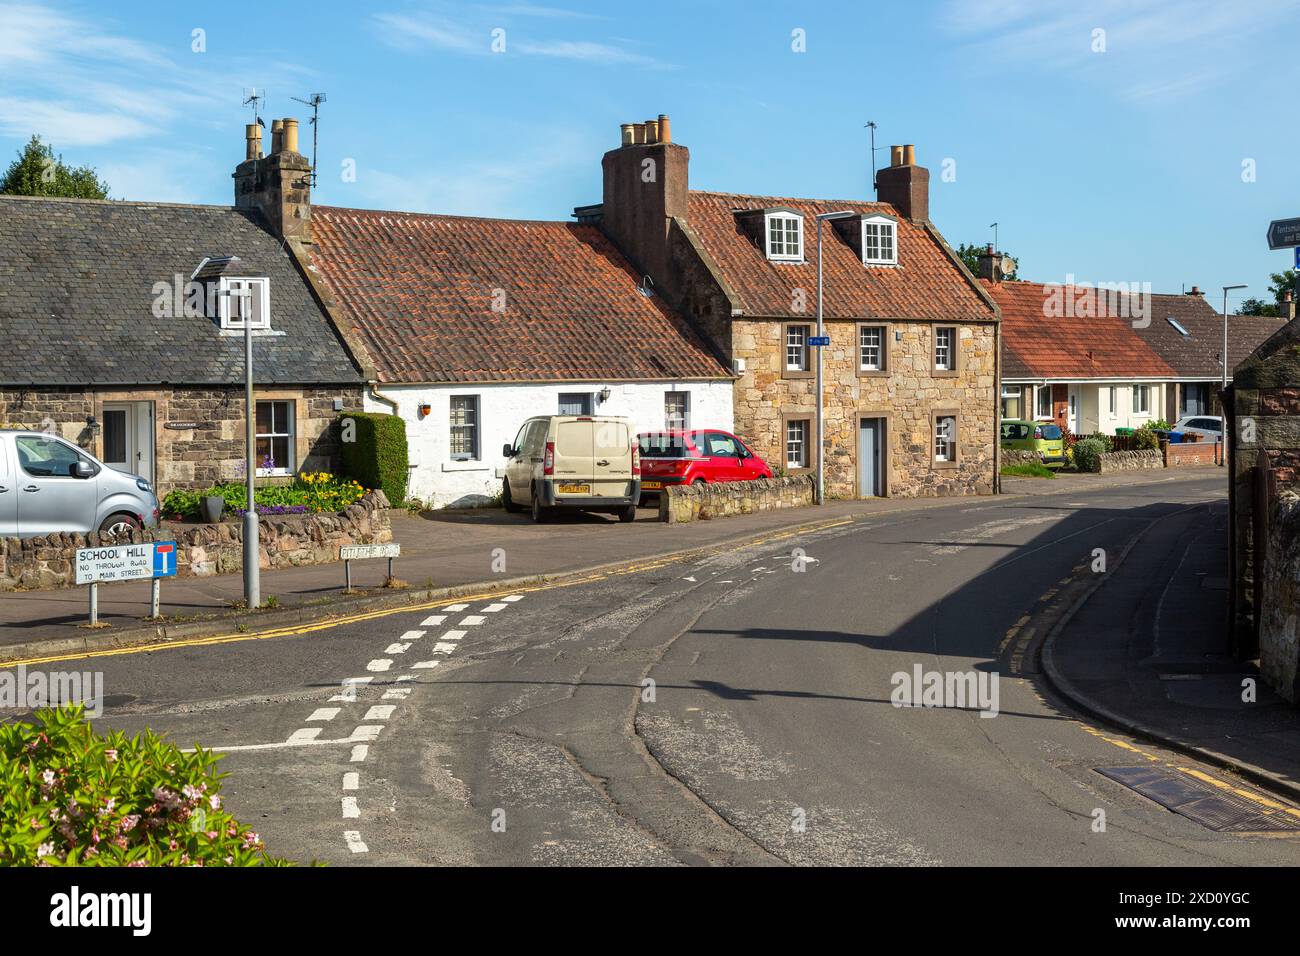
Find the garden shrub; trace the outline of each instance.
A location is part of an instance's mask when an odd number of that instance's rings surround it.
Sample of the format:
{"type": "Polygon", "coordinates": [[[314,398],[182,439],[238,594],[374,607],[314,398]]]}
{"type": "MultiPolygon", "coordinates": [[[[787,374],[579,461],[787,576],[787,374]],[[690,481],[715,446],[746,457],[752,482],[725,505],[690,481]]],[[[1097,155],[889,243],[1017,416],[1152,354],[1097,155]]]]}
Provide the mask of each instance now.
{"type": "Polygon", "coordinates": [[[1082,472],[1098,472],[1100,468],[1100,455],[1105,452],[1105,445],[1095,437],[1090,437],[1078,441],[1073,448],[1073,461],[1076,468],[1082,472]]]}
{"type": "MultiPolygon", "coordinates": [[[[338,513],[365,496],[366,490],[358,482],[323,472],[297,474],[292,484],[259,487],[255,489],[255,501],[259,514],[277,515],[301,513],[338,513]]],[[[239,483],[229,483],[199,491],[180,489],[171,491],[164,497],[161,508],[164,516],[171,518],[196,518],[200,512],[200,499],[209,496],[223,497],[226,513],[240,515],[244,513],[247,501],[246,485],[239,483]]]]}
{"type": "Polygon", "coordinates": [[[1153,429],[1149,425],[1145,425],[1133,432],[1134,444],[1136,450],[1159,450],[1159,438],[1153,429]]]}
{"type": "Polygon", "coordinates": [[[366,487],[382,489],[393,507],[399,507],[406,499],[409,459],[404,419],[394,415],[349,411],[341,412],[338,419],[341,435],[343,473],[366,487]]]}
{"type": "Polygon", "coordinates": [[[86,722],[82,706],[38,710],[34,722],[0,723],[0,865],[191,866],[289,865],[268,855],[258,835],[232,818],[221,805],[220,782],[225,775],[214,772],[218,757],[201,749],[188,754],[147,730],[132,738],[117,730],[100,737],[86,722]]]}

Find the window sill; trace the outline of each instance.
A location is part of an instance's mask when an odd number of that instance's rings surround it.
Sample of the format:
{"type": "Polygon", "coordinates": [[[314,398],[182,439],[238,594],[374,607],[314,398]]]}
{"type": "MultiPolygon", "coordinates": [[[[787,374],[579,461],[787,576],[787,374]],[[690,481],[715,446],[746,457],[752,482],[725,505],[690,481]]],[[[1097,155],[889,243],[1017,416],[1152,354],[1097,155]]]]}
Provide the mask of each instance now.
{"type": "Polygon", "coordinates": [[[958,377],[960,373],[958,369],[932,369],[932,376],[936,378],[951,378],[958,377]]]}
{"type": "MultiPolygon", "coordinates": [[[[285,331],[270,329],[252,329],[252,337],[256,338],[261,337],[277,337],[287,335],[285,331]]],[[[234,337],[243,338],[246,330],[240,329],[221,328],[218,333],[223,337],[234,337]]]]}
{"type": "Polygon", "coordinates": [[[959,461],[936,461],[938,460],[932,462],[932,468],[935,470],[956,470],[959,466],[959,461]]]}
{"type": "Polygon", "coordinates": [[[862,369],[860,368],[857,373],[859,377],[866,378],[888,378],[890,374],[890,369],[862,369]]]}
{"type": "Polygon", "coordinates": [[[472,459],[470,460],[458,460],[444,461],[440,469],[444,472],[464,472],[487,471],[492,467],[478,459],[472,459]]]}
{"type": "Polygon", "coordinates": [[[781,375],[782,379],[806,379],[815,378],[816,373],[815,370],[798,371],[796,370],[783,370],[781,375]]]}

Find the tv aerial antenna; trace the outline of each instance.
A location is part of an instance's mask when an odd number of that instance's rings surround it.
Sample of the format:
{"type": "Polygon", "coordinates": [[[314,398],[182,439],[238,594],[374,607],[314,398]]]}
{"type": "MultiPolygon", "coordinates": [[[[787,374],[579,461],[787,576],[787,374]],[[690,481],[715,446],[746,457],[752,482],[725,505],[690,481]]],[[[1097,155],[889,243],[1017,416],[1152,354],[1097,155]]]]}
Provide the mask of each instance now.
{"type": "Polygon", "coordinates": [[[252,108],[254,115],[256,124],[265,129],[265,124],[261,118],[260,113],[266,97],[265,90],[253,87],[244,89],[244,93],[243,106],[252,108]]]}
{"type": "Polygon", "coordinates": [[[864,128],[870,129],[871,145],[870,149],[872,172],[872,187],[874,196],[878,196],[878,189],[876,181],[876,174],[875,155],[877,148],[875,145],[875,132],[878,127],[875,121],[869,121],[864,128]]]}
{"type": "Polygon", "coordinates": [[[317,140],[319,107],[327,98],[325,93],[311,93],[307,99],[292,97],[290,98],[312,108],[313,114],[309,124],[312,126],[313,138],[312,171],[311,185],[315,188],[317,181],[317,140]]]}

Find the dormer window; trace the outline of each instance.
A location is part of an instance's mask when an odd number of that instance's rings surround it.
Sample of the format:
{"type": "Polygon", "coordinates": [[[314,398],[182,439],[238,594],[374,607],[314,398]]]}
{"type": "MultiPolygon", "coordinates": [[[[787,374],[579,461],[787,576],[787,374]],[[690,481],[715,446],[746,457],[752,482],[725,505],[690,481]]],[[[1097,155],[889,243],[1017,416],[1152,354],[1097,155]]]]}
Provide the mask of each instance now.
{"type": "Polygon", "coordinates": [[[881,215],[866,216],[861,220],[862,239],[861,248],[863,264],[876,265],[897,265],[897,222],[890,217],[881,215]]]}
{"type": "Polygon", "coordinates": [[[270,330],[269,279],[264,277],[254,278],[235,278],[222,276],[219,281],[217,304],[218,319],[223,330],[244,330],[246,326],[254,330],[270,330]]]}
{"type": "Polygon", "coordinates": [[[780,212],[765,215],[766,231],[767,259],[777,261],[803,261],[802,236],[802,217],[795,214],[780,212]]]}

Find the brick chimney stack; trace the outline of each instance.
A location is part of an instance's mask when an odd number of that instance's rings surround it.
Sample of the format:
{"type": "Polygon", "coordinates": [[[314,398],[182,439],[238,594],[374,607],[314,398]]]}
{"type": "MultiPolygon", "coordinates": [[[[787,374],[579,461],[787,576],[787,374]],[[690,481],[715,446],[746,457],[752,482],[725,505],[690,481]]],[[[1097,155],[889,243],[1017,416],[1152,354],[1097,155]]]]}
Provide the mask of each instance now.
{"type": "Polygon", "coordinates": [[[915,221],[926,221],[929,217],[928,213],[929,171],[915,164],[915,149],[912,144],[891,147],[891,165],[877,172],[877,197],[879,201],[893,205],[903,217],[915,221]]]}
{"type": "Polygon", "coordinates": [[[246,127],[246,159],[238,165],[233,175],[235,190],[235,207],[243,209],[256,209],[261,213],[270,232],[279,239],[294,239],[307,243],[311,243],[311,165],[309,160],[298,152],[298,120],[290,118],[272,121],[272,152],[264,158],[261,154],[261,129],[255,123],[246,127]]]}
{"type": "Polygon", "coordinates": [[[995,283],[1002,282],[1001,260],[1002,256],[994,250],[993,244],[989,243],[978,258],[978,277],[995,283]]]}
{"type": "Polygon", "coordinates": [[[672,141],[669,117],[661,113],[657,119],[620,125],[620,146],[606,153],[603,158],[603,205],[601,213],[601,227],[624,253],[661,288],[672,292],[673,276],[668,245],[668,235],[673,217],[687,216],[689,150],[672,141]]]}

